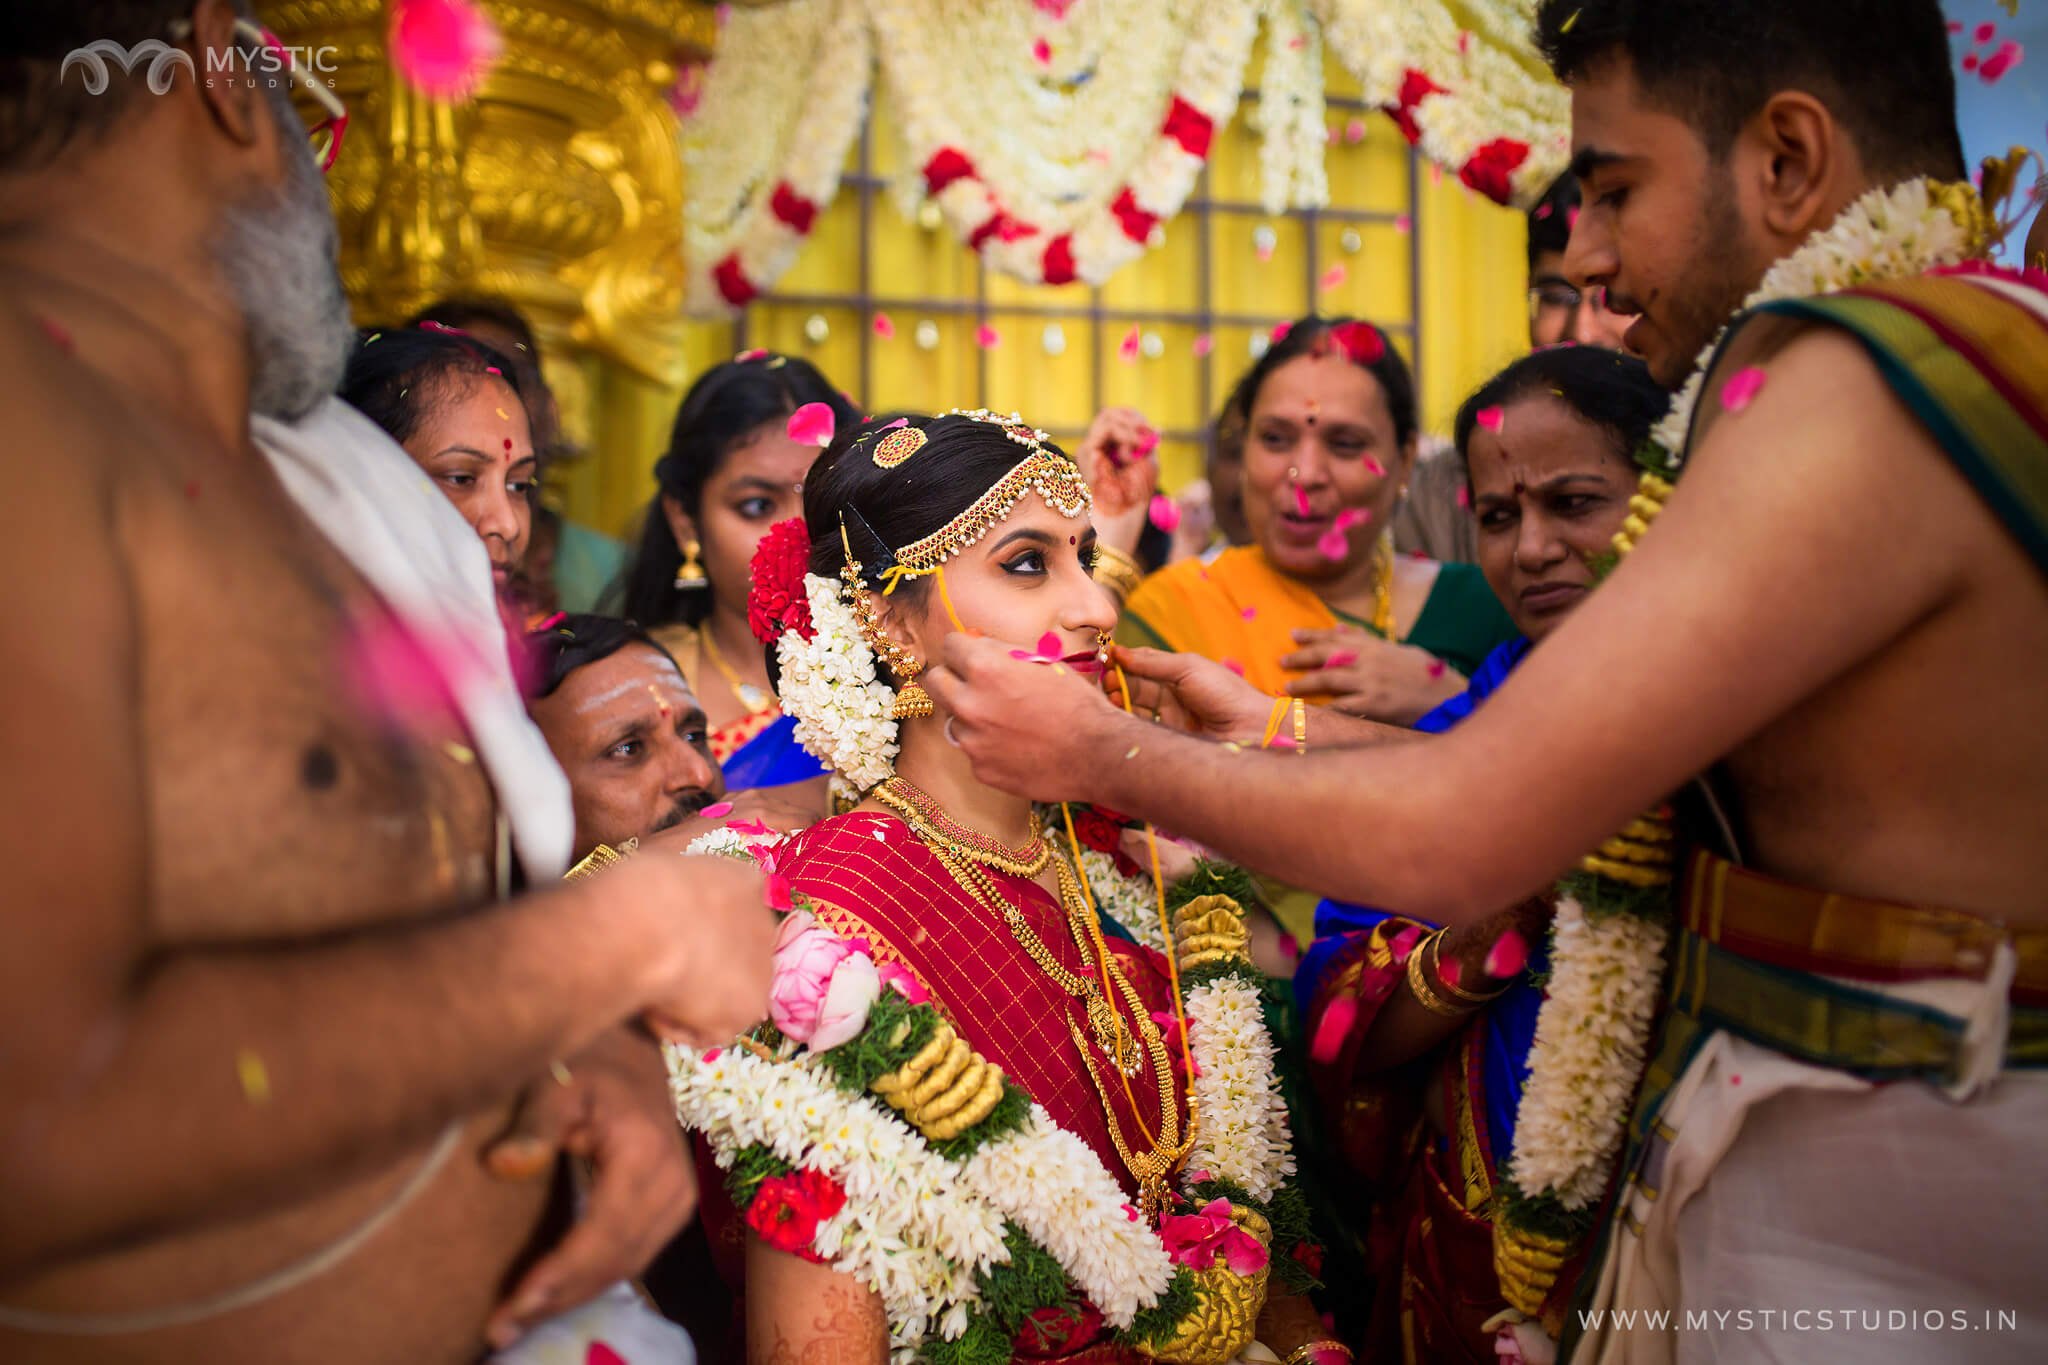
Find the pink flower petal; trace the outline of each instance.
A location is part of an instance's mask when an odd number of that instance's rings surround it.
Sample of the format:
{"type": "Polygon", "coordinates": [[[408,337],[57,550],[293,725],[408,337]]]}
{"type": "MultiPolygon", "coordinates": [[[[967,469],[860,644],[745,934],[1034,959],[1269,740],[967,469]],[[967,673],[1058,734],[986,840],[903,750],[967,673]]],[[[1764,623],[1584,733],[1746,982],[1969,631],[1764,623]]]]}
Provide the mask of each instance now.
{"type": "Polygon", "coordinates": [[[1518,974],[1527,963],[1529,951],[1527,942],[1517,930],[1510,928],[1493,944],[1485,959],[1484,968],[1489,976],[1504,979],[1518,974]]]}
{"type": "Polygon", "coordinates": [[[2023,56],[2023,47],[2017,40],[2008,39],[1990,56],[1984,59],[1977,74],[1988,85],[1994,83],[2020,62],[2023,56]]]}
{"type": "Polygon", "coordinates": [[[1355,665],[1360,657],[1356,651],[1341,650],[1333,653],[1326,658],[1323,667],[1328,668],[1340,668],[1355,665]]]}
{"type": "Polygon", "coordinates": [[[1242,663],[1234,659],[1224,658],[1219,661],[1224,667],[1240,677],[1245,677],[1245,669],[1242,663]]]}
{"type": "Polygon", "coordinates": [[[801,405],[789,418],[786,429],[788,438],[798,445],[829,446],[834,436],[835,416],[831,406],[823,402],[814,402],[801,405]]]}
{"type": "Polygon", "coordinates": [[[1140,1215],[1137,1209],[1133,1206],[1127,1203],[1120,1206],[1121,1211],[1125,1214],[1128,1220],[1134,1223],[1140,1221],[1140,1215]]]}
{"type": "Polygon", "coordinates": [[[1462,972],[1460,960],[1454,957],[1446,959],[1438,959],[1438,975],[1441,981],[1446,987],[1454,989],[1458,987],[1462,972]]]}
{"type": "Polygon", "coordinates": [[[1964,31],[1965,25],[1960,20],[1949,20],[1946,26],[1947,32],[1951,35],[1959,35],[1964,31]]]}
{"type": "Polygon", "coordinates": [[[1256,607],[1246,607],[1241,610],[1240,615],[1242,619],[1248,622],[1255,620],[1258,614],[1256,607]]]}
{"type": "Polygon", "coordinates": [[[1331,1000],[1318,1022],[1310,1049],[1310,1060],[1317,1065],[1328,1066],[1336,1061],[1358,1014],[1358,1001],[1352,994],[1340,994],[1331,1000]]]}
{"type": "Polygon", "coordinates": [[[1338,263],[1331,266],[1323,272],[1318,281],[1318,288],[1325,292],[1338,289],[1345,282],[1348,273],[1344,265],[1338,263]]]}
{"type": "Polygon", "coordinates": [[[1350,552],[1349,540],[1342,531],[1333,529],[1322,534],[1317,541],[1318,554],[1333,562],[1340,562],[1346,559],[1350,552]]]}
{"type": "Polygon", "coordinates": [[[472,95],[503,51],[503,40],[489,18],[470,0],[393,0],[387,41],[392,65],[407,84],[436,100],[462,100],[472,95]]]}
{"type": "Polygon", "coordinates": [[[1134,362],[1140,355],[1140,328],[1134,324],[1120,342],[1118,349],[1119,359],[1126,362],[1134,362]]]}
{"type": "Polygon", "coordinates": [[[1575,229],[1581,210],[1580,206],[1575,204],[1567,208],[1567,222],[1568,232],[1575,229]]]}
{"type": "Polygon", "coordinates": [[[1393,962],[1404,962],[1409,954],[1423,935],[1423,930],[1418,926],[1410,925],[1393,936],[1388,945],[1393,962]]]}
{"type": "Polygon", "coordinates": [[[1489,406],[1479,410],[1475,415],[1476,423],[1481,427],[1496,433],[1502,429],[1504,421],[1504,412],[1500,406],[1489,406]]]}
{"type": "Polygon", "coordinates": [[[871,325],[873,334],[880,339],[889,340],[895,338],[896,332],[893,321],[887,313],[878,311],[873,317],[871,325]]]}
{"type": "Polygon", "coordinates": [[[373,713],[409,725],[440,723],[453,709],[453,699],[475,667],[467,650],[454,637],[438,638],[415,633],[392,618],[382,617],[350,631],[341,642],[340,676],[358,704],[373,713]]]}
{"type": "Polygon", "coordinates": [[[1984,44],[1990,42],[1996,36],[1997,28],[1995,22],[1986,21],[1979,24],[1973,32],[1973,41],[1977,44],[1984,44]]]}
{"type": "Polygon", "coordinates": [[[1034,0],[1034,7],[1041,12],[1048,14],[1056,20],[1064,20],[1068,11],[1077,0],[1034,0]]]}
{"type": "Polygon", "coordinates": [[[1433,658],[1428,666],[1428,675],[1433,680],[1441,678],[1446,670],[1446,665],[1442,659],[1433,658]]]}
{"type": "Polygon", "coordinates": [[[1960,63],[1961,69],[1966,72],[1972,72],[1976,71],[1980,63],[1979,55],[1973,51],[1963,56],[1960,63]]]}
{"type": "Polygon", "coordinates": [[[1291,330],[1292,322],[1283,322],[1274,326],[1270,334],[1270,342],[1277,345],[1284,340],[1291,330]]]}
{"type": "Polygon", "coordinates": [[[1729,412],[1740,412],[1748,406],[1764,385],[1767,377],[1765,369],[1758,366],[1748,366],[1736,372],[1724,385],[1721,392],[1722,407],[1729,412]]]}
{"type": "Polygon", "coordinates": [[[1171,498],[1163,494],[1155,494],[1150,503],[1149,518],[1152,524],[1162,531],[1170,534],[1178,528],[1182,518],[1182,513],[1178,504],[1171,498]]]}
{"type": "Polygon", "coordinates": [[[1040,37],[1033,42],[1031,53],[1034,61],[1041,67],[1049,67],[1052,60],[1052,49],[1047,39],[1040,37]]]}
{"type": "Polygon", "coordinates": [[[929,994],[917,981],[914,975],[902,966],[894,964],[880,964],[877,969],[879,978],[883,985],[894,990],[911,1004],[923,1004],[930,1000],[929,994]]]}
{"type": "Polygon", "coordinates": [[[734,807],[732,801],[721,801],[705,807],[699,812],[704,818],[716,820],[731,813],[734,807]]]}
{"type": "Polygon", "coordinates": [[[1267,243],[1255,243],[1255,254],[1261,263],[1271,262],[1276,249],[1275,244],[1267,243]]]}
{"type": "Polygon", "coordinates": [[[794,908],[793,887],[787,878],[779,874],[770,873],[766,876],[764,882],[764,901],[770,908],[778,911],[787,912],[794,908]]]}
{"type": "Polygon", "coordinates": [[[712,1048],[703,1054],[701,1059],[708,1064],[715,1063],[724,1051],[722,1048],[712,1048]]]}
{"type": "Polygon", "coordinates": [[[1459,508],[1470,511],[1471,503],[1469,489],[1461,485],[1456,491],[1456,503],[1459,508]]]}
{"type": "MultiPolygon", "coordinates": [[[[1372,515],[1370,509],[1362,508],[1348,508],[1340,511],[1335,519],[1335,528],[1340,531],[1348,531],[1351,527],[1370,523],[1372,515]]],[[[1374,474],[1384,474],[1384,469],[1373,469],[1374,474]]]]}
{"type": "Polygon", "coordinates": [[[1198,358],[1205,357],[1212,352],[1214,345],[1214,339],[1212,334],[1205,332],[1197,335],[1192,344],[1191,350],[1193,355],[1198,358]]]}
{"type": "Polygon", "coordinates": [[[1222,1237],[1220,1250],[1226,1265],[1232,1273],[1242,1276],[1252,1275],[1266,1268],[1269,1262],[1269,1250],[1254,1237],[1233,1225],[1222,1237]]]}
{"type": "Polygon", "coordinates": [[[1298,512],[1301,517],[1305,519],[1312,516],[1312,507],[1310,499],[1303,488],[1297,484],[1294,488],[1298,512]]]}
{"type": "Polygon", "coordinates": [[[1064,653],[1064,643],[1056,633],[1047,630],[1041,637],[1036,646],[1039,656],[1053,662],[1060,661],[1064,653]]]}
{"type": "Polygon", "coordinates": [[[1546,202],[1538,205],[1531,215],[1533,219],[1540,221],[1550,218],[1554,206],[1546,202]]]}
{"type": "Polygon", "coordinates": [[[726,828],[737,834],[748,837],[763,837],[772,835],[776,832],[773,828],[756,819],[744,819],[727,823],[726,828]]]}
{"type": "Polygon", "coordinates": [[[1406,235],[1412,231],[1412,218],[1407,212],[1397,216],[1394,222],[1394,230],[1399,234],[1406,235]]]}
{"type": "Polygon", "coordinates": [[[735,357],[735,363],[745,363],[764,358],[770,353],[764,349],[758,348],[753,348],[739,352],[735,357]]]}
{"type": "Polygon", "coordinates": [[[1347,122],[1344,133],[1347,143],[1356,144],[1362,142],[1367,135],[1367,128],[1363,119],[1353,118],[1347,122]]]}
{"type": "Polygon", "coordinates": [[[1000,340],[1000,335],[994,327],[984,324],[977,327],[974,337],[976,345],[984,350],[996,347],[1000,340]]]}

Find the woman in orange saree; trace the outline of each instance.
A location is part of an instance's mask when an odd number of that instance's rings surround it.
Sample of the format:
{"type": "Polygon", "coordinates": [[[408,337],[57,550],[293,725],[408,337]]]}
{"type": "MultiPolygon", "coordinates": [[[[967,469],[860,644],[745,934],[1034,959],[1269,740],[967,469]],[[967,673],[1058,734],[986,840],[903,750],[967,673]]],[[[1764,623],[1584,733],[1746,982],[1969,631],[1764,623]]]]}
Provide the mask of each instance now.
{"type": "Polygon", "coordinates": [[[755,561],[754,619],[775,646],[778,689],[803,741],[863,798],[854,808],[776,846],[764,856],[791,906],[778,951],[772,1023],[729,1048],[671,1055],[679,1116],[711,1149],[742,1221],[747,1357],[763,1361],[828,1352],[834,1360],[1136,1361],[1224,1365],[1258,1339],[1298,1364],[1335,1365],[1346,1355],[1290,1286],[1312,1283],[1285,1121],[1230,875],[1209,868],[1161,898],[1070,838],[1067,811],[1045,812],[979,784],[915,677],[954,629],[976,629],[1056,668],[1096,667],[1114,611],[1094,579],[1088,491],[1072,461],[1018,419],[979,412],[867,426],[844,436],[806,477],[805,524],[777,528],[755,561]]]}

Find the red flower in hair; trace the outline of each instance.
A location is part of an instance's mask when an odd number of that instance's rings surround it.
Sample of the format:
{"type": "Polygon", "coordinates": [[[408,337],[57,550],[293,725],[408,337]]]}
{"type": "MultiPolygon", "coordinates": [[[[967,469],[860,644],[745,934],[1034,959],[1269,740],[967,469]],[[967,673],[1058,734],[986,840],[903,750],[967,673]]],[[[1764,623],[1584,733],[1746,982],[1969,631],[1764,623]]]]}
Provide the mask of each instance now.
{"type": "Polygon", "coordinates": [[[1358,364],[1371,365],[1383,357],[1386,347],[1384,337],[1371,323],[1352,321],[1330,328],[1328,334],[1331,340],[1342,347],[1349,359],[1358,364]]]}
{"type": "Polygon", "coordinates": [[[804,583],[810,552],[808,528],[802,518],[793,518],[774,525],[760,543],[751,564],[748,610],[749,624],[756,638],[765,644],[773,643],[792,630],[804,641],[812,640],[815,633],[804,583]]]}
{"type": "Polygon", "coordinates": [[[1523,163],[1531,149],[1527,144],[1514,139],[1497,138],[1476,149],[1459,174],[1460,180],[1474,190],[1503,205],[1510,202],[1512,191],[1511,173],[1523,163]]]}
{"type": "Polygon", "coordinates": [[[837,1214],[848,1200],[844,1188],[826,1174],[802,1168],[788,1175],[771,1177],[763,1181],[745,1214],[746,1223],[770,1246],[814,1262],[823,1260],[811,1247],[820,1224],[837,1214]]]}

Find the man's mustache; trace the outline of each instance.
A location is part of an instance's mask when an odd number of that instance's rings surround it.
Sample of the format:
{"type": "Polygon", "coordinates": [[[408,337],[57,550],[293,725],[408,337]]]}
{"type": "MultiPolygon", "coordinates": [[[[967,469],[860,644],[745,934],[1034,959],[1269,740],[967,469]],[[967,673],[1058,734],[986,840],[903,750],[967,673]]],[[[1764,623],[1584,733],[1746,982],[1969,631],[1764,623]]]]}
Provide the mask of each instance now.
{"type": "Polygon", "coordinates": [[[650,828],[649,833],[658,833],[674,827],[697,814],[720,799],[719,795],[707,789],[694,789],[678,796],[672,808],[660,816],[650,828]]]}

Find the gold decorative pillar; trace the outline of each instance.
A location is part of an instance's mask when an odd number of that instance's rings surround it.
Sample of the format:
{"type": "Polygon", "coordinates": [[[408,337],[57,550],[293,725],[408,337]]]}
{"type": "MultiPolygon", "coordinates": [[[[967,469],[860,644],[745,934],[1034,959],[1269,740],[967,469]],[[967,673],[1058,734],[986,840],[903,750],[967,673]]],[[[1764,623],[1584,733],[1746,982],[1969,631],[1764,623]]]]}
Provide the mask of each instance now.
{"type": "Polygon", "coordinates": [[[385,52],[389,17],[384,0],[258,0],[264,19],[289,46],[332,46],[332,81],[351,112],[351,126],[329,181],[342,241],[341,273],[361,323],[394,322],[447,294],[504,296],[528,315],[542,343],[545,374],[559,401],[565,433],[590,454],[558,471],[557,490],[568,513],[610,532],[619,533],[648,494],[651,463],[663,446],[685,374],[681,241],[682,168],[668,95],[680,64],[707,58],[716,29],[712,6],[688,0],[480,0],[504,38],[504,55],[469,102],[450,106],[424,98],[399,79],[385,52]]]}

